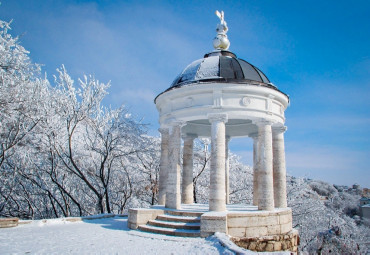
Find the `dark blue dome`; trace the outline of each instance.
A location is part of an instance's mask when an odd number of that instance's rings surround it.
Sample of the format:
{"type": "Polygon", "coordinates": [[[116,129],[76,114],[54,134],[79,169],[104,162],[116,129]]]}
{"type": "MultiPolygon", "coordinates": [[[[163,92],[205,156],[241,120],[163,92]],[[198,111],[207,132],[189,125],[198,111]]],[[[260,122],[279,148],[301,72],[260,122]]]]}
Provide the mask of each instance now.
{"type": "Polygon", "coordinates": [[[192,83],[211,82],[249,83],[253,81],[266,86],[273,86],[265,74],[256,67],[244,60],[237,58],[236,55],[229,51],[219,50],[221,51],[214,51],[205,55],[203,59],[196,60],[185,68],[173,82],[170,89],[176,87],[187,85],[192,83]]]}

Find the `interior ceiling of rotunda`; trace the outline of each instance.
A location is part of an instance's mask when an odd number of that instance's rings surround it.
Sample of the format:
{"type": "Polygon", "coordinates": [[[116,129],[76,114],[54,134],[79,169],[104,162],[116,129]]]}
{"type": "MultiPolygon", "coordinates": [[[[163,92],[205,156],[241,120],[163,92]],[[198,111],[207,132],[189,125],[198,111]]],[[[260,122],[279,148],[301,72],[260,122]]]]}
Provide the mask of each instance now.
{"type": "MultiPolygon", "coordinates": [[[[230,119],[226,124],[226,136],[233,137],[245,137],[255,133],[257,133],[257,125],[253,124],[251,120],[239,119],[230,119]]],[[[199,137],[211,137],[211,124],[208,119],[203,119],[201,120],[196,120],[187,122],[182,128],[182,134],[191,134],[196,135],[199,137]]]]}

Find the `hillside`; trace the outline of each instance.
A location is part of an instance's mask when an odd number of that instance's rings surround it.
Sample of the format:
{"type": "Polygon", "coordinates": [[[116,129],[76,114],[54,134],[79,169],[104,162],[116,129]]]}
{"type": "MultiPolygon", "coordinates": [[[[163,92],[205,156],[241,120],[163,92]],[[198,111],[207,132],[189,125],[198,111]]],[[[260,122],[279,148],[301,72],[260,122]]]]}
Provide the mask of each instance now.
{"type": "Polygon", "coordinates": [[[361,219],[359,215],[359,201],[361,197],[362,189],[344,188],[336,185],[332,185],[322,181],[289,177],[288,180],[288,205],[293,209],[293,227],[299,230],[301,241],[300,250],[304,251],[328,253],[330,252],[339,253],[354,254],[359,253],[363,254],[369,251],[370,229],[369,221],[361,219]]]}

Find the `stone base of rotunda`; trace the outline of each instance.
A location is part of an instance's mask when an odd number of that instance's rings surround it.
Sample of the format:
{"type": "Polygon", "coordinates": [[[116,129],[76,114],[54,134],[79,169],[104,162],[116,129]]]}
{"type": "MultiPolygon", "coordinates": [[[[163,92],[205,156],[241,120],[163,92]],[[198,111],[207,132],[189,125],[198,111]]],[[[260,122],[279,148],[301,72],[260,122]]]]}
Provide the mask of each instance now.
{"type": "Polygon", "coordinates": [[[259,211],[256,206],[240,205],[227,205],[227,211],[221,212],[208,212],[208,205],[193,204],[191,205],[182,205],[182,209],[178,210],[165,208],[164,206],[154,206],[148,209],[129,209],[128,227],[136,230],[138,226],[156,218],[159,215],[171,210],[189,212],[201,212],[200,227],[200,233],[201,237],[207,237],[217,232],[228,234],[236,244],[244,248],[255,251],[279,251],[288,250],[296,253],[299,240],[298,231],[292,228],[292,212],[290,208],[276,208],[272,211],[259,211]]]}
{"type": "Polygon", "coordinates": [[[272,211],[252,211],[230,212],[227,213],[227,234],[234,237],[257,237],[275,235],[284,234],[290,232],[292,229],[292,212],[290,208],[285,208],[283,209],[277,208],[272,211]]]}
{"type": "Polygon", "coordinates": [[[276,208],[272,211],[259,211],[253,206],[247,206],[247,210],[238,211],[239,208],[229,208],[232,209],[225,212],[210,212],[204,213],[201,217],[201,236],[206,237],[216,232],[220,232],[225,233],[231,236],[231,240],[239,246],[254,251],[281,251],[288,250],[293,252],[297,251],[299,240],[298,231],[292,228],[292,212],[290,208],[276,208]]]}
{"type": "Polygon", "coordinates": [[[234,243],[240,247],[253,251],[260,252],[286,251],[287,250],[294,252],[298,252],[299,238],[298,231],[294,229],[286,234],[272,235],[265,236],[259,237],[232,237],[231,239],[234,243]]]}
{"type": "Polygon", "coordinates": [[[131,208],[129,209],[128,218],[128,227],[131,229],[137,229],[139,225],[143,225],[148,223],[150,220],[154,220],[157,216],[165,213],[165,210],[163,210],[155,208],[131,208]]]}

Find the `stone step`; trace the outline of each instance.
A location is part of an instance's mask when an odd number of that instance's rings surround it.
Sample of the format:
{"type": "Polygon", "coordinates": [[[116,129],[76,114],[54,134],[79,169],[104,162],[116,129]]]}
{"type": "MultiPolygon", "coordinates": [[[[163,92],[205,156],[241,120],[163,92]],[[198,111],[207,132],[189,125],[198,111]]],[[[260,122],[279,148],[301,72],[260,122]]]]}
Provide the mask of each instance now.
{"type": "Polygon", "coordinates": [[[170,215],[183,216],[195,217],[199,217],[205,212],[199,212],[183,211],[176,211],[166,210],[165,213],[170,215]]]}
{"type": "Polygon", "coordinates": [[[182,216],[172,215],[164,214],[166,215],[161,215],[157,216],[156,220],[167,221],[175,222],[192,223],[200,223],[200,217],[188,216],[182,216]]]}
{"type": "Polygon", "coordinates": [[[160,227],[164,228],[181,229],[187,229],[196,230],[200,230],[200,223],[184,222],[175,222],[167,221],[155,220],[151,220],[146,224],[148,225],[160,227]]]}
{"type": "Polygon", "coordinates": [[[146,232],[161,234],[174,236],[189,237],[200,237],[200,230],[195,230],[181,229],[177,229],[165,228],[147,225],[139,225],[138,228],[140,230],[146,232]]]}

